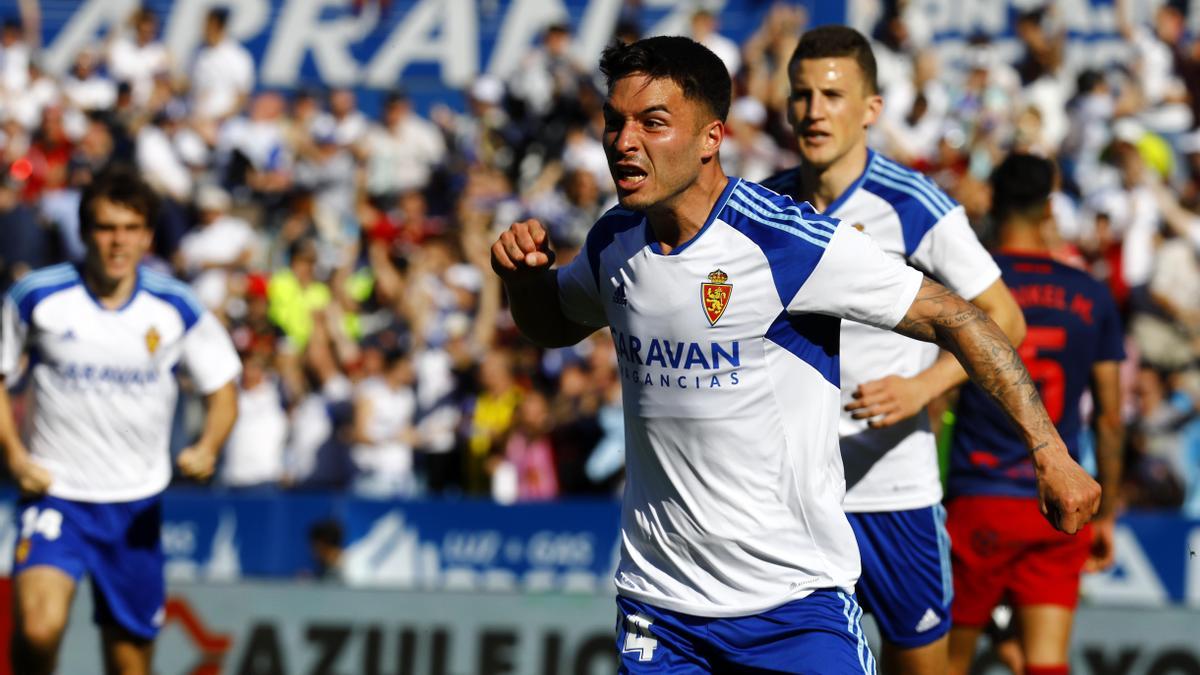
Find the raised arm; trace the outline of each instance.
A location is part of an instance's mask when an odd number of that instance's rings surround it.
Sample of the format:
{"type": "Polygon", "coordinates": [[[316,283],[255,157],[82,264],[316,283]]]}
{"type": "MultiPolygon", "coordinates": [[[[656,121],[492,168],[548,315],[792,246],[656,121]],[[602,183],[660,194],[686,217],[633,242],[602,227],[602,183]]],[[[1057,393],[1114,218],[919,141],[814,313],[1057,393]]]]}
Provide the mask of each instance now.
{"type": "Polygon", "coordinates": [[[932,280],[926,278],[906,314],[893,330],[912,338],[935,343],[955,355],[973,381],[992,397],[1011,419],[1029,449],[1037,477],[1040,504],[1043,513],[1056,528],[1068,533],[1076,532],[1089,522],[1098,509],[1101,493],[1100,486],[1073,460],[1044,408],[1035,385],[1014,347],[1001,329],[983,311],[932,280]]]}
{"type": "Polygon", "coordinates": [[[512,224],[509,229],[502,233],[491,249],[491,267],[501,279],[507,293],[513,318],[521,332],[534,343],[542,347],[559,347],[575,344],[596,330],[573,321],[564,314],[559,299],[557,275],[551,268],[554,258],[546,231],[538,221],[532,219],[512,224]]]}

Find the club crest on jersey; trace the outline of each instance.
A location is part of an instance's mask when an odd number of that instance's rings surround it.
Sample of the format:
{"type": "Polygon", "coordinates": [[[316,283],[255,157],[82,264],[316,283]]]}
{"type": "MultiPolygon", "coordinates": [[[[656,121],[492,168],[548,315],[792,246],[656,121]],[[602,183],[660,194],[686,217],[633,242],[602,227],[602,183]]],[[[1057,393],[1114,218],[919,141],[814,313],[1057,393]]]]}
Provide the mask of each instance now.
{"type": "Polygon", "coordinates": [[[724,313],[729,303],[732,292],[732,284],[727,283],[728,275],[718,268],[708,275],[708,282],[702,284],[702,305],[710,326],[714,326],[724,313]]]}
{"type": "Polygon", "coordinates": [[[153,326],[145,333],[145,343],[148,350],[151,355],[155,353],[159,346],[161,341],[161,337],[158,331],[153,326]]]}
{"type": "Polygon", "coordinates": [[[26,537],[20,540],[16,546],[14,558],[17,564],[23,564],[29,557],[31,546],[31,540],[26,537]]]}

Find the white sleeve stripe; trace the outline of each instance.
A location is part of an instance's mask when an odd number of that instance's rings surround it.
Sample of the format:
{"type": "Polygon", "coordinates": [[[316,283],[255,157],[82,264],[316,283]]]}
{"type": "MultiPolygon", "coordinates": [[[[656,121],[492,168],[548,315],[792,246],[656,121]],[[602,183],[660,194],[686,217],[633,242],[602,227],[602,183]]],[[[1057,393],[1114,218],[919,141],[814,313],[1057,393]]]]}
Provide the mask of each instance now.
{"type": "Polygon", "coordinates": [[[26,277],[16,284],[9,292],[15,303],[19,305],[24,301],[28,294],[36,290],[70,280],[76,275],[73,267],[58,265],[31,274],[26,277]]]}
{"type": "Polygon", "coordinates": [[[786,232],[802,239],[823,249],[828,245],[828,239],[819,239],[812,237],[800,230],[784,224],[779,224],[765,220],[759,215],[752,213],[744,208],[737,202],[731,199],[726,205],[754,221],[762,224],[766,226],[786,232]]]}
{"type": "Polygon", "coordinates": [[[807,219],[802,209],[794,204],[788,205],[775,203],[758,194],[743,184],[739,184],[735,189],[735,194],[743,197],[745,201],[756,201],[774,211],[777,215],[791,219],[797,219],[806,224],[820,226],[831,234],[837,227],[823,219],[807,219]],[[785,215],[790,211],[795,212],[795,216],[785,215]]]}
{"type": "Polygon", "coordinates": [[[947,210],[954,209],[955,203],[927,177],[909,168],[901,166],[883,156],[879,156],[879,162],[873,167],[891,177],[908,183],[919,189],[947,210]]]}
{"type": "Polygon", "coordinates": [[[893,180],[877,172],[872,171],[869,176],[869,179],[880,184],[891,188],[910,196],[920,203],[931,214],[939,218],[943,217],[947,211],[930,202],[928,197],[925,196],[920,189],[910,185],[893,180]]]}
{"type": "Polygon", "coordinates": [[[832,235],[833,231],[813,227],[811,222],[799,216],[793,216],[777,211],[773,212],[767,211],[749,201],[739,193],[735,192],[731,197],[730,201],[735,201],[741,205],[754,211],[762,218],[787,226],[799,225],[813,235],[827,241],[832,235]]]}

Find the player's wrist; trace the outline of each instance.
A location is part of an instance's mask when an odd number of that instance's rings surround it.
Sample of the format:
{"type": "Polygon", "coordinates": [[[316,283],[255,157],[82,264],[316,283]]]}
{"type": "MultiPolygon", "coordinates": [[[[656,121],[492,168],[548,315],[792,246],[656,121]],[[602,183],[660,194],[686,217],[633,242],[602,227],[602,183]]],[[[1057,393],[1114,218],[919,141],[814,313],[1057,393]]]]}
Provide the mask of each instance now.
{"type": "Polygon", "coordinates": [[[1064,461],[1071,461],[1070,454],[1060,440],[1031,444],[1030,454],[1035,470],[1040,474],[1052,468],[1060,467],[1064,461]]]}

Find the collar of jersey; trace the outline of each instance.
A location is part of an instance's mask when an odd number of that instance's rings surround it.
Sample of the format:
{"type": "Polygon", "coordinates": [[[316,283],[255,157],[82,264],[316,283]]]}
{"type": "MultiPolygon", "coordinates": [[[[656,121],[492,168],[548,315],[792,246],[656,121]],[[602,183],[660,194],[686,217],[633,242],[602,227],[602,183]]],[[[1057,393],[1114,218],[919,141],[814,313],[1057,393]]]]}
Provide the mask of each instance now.
{"type": "MultiPolygon", "coordinates": [[[[698,240],[715,220],[717,216],[723,209],[733,190],[742,179],[729,176],[727,184],[709,214],[706,221],[697,233],[681,245],[673,249],[666,256],[674,256],[680,254],[698,240]]],[[[659,255],[663,255],[660,244],[654,237],[654,233],[649,221],[645,218],[646,238],[647,244],[652,252],[659,255]]]]}
{"type": "Polygon", "coordinates": [[[833,215],[838,208],[845,203],[846,200],[855,193],[866,179],[877,154],[874,150],[867,148],[868,155],[862,173],[832,202],[824,209],[823,213],[829,215],[833,215]]]}
{"type": "Polygon", "coordinates": [[[77,274],[79,275],[80,283],[87,295],[102,311],[121,312],[130,306],[138,294],[142,290],[143,272],[141,265],[137,267],[135,286],[130,295],[122,305],[116,308],[109,308],[104,305],[87,284],[81,264],[75,264],[77,274]]]}

